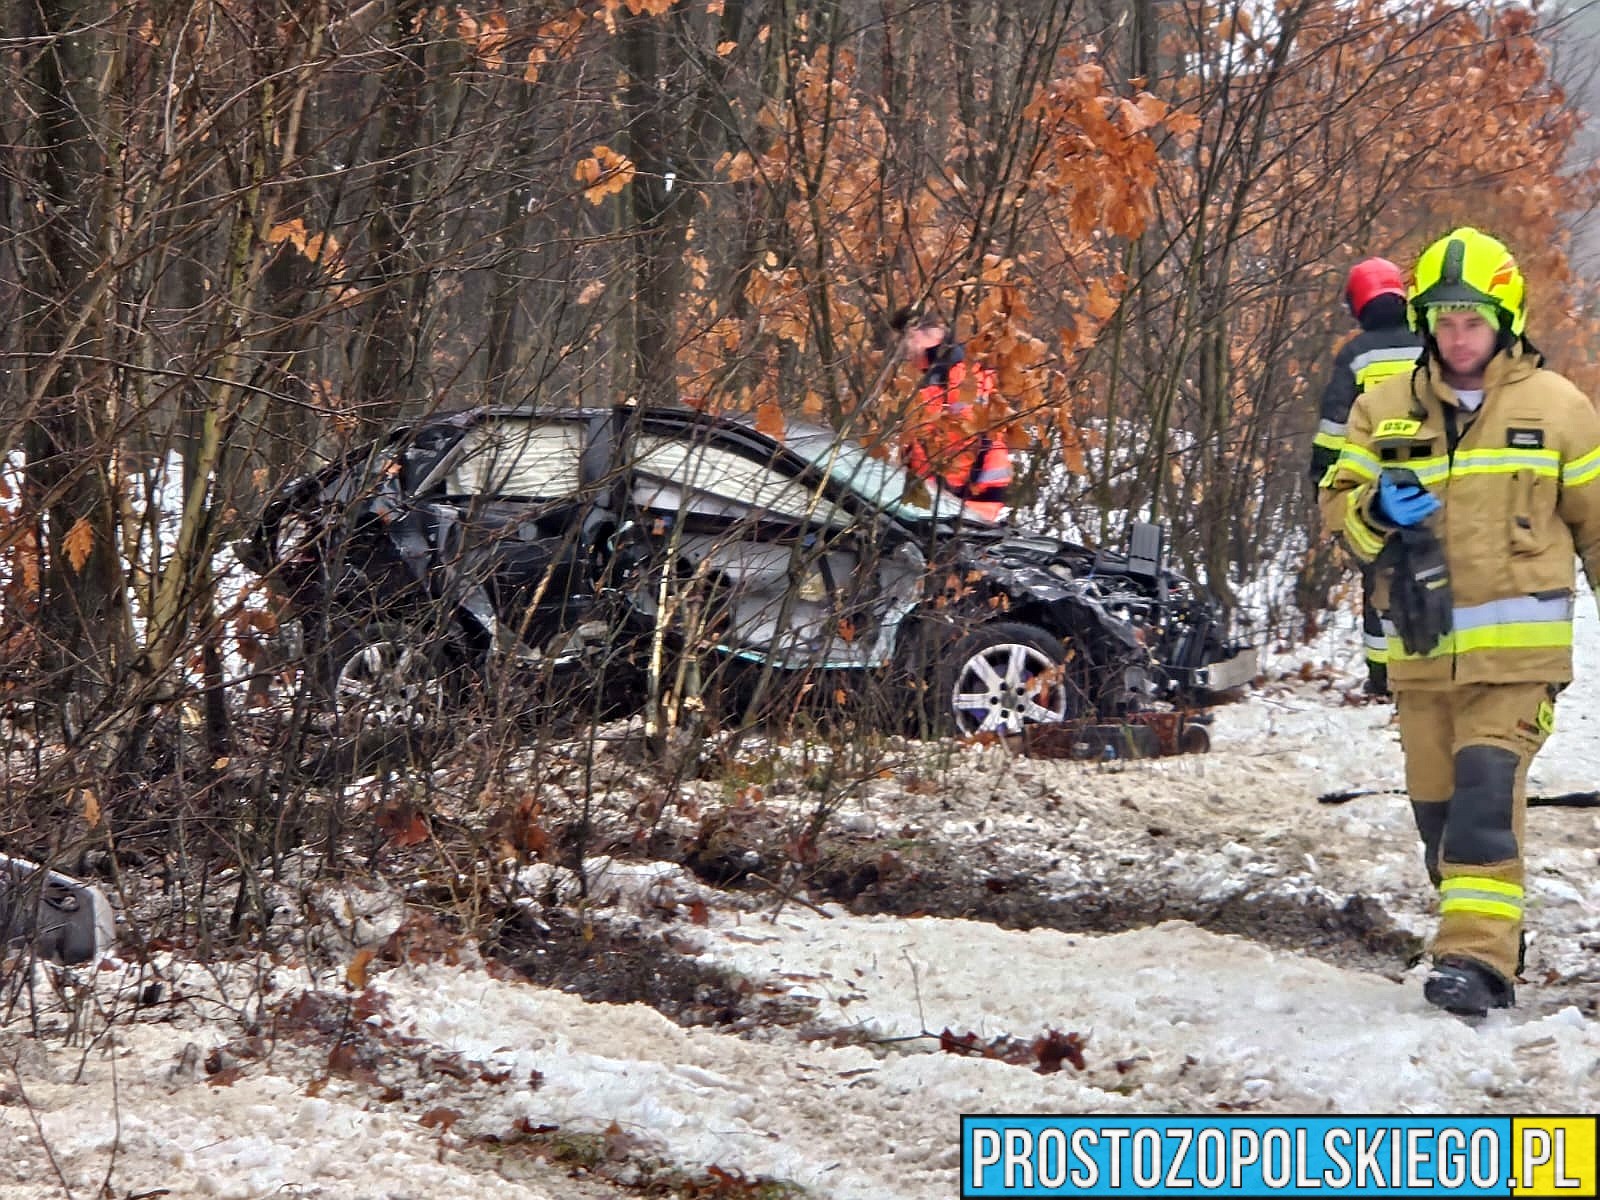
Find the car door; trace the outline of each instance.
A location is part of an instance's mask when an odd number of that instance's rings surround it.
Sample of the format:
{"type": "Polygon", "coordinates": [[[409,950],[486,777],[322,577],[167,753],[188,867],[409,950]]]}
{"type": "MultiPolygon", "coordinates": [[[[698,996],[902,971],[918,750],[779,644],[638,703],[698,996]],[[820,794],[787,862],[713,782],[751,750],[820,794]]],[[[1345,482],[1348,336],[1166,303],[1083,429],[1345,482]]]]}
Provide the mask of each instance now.
{"type": "Polygon", "coordinates": [[[438,504],[440,553],[457,573],[467,609],[486,600],[497,623],[529,646],[543,646],[552,635],[585,619],[595,603],[593,543],[614,520],[602,499],[585,488],[581,468],[586,431],[582,419],[492,414],[467,431],[443,468],[438,504]]]}
{"type": "Polygon", "coordinates": [[[869,563],[875,551],[872,525],[859,520],[822,481],[784,453],[777,443],[707,423],[671,429],[644,427],[629,446],[632,516],[653,567],[631,593],[633,604],[653,618],[689,625],[688,634],[735,655],[784,667],[862,667],[882,660],[875,619],[883,604],[869,563]]]}

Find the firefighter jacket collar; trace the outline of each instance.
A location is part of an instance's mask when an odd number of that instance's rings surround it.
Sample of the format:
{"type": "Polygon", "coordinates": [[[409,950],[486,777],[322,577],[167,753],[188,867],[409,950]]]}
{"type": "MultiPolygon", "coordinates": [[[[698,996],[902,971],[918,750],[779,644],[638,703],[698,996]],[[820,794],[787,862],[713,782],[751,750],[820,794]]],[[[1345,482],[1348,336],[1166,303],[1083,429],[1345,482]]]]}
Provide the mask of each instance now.
{"type": "MultiPolygon", "coordinates": [[[[1487,398],[1499,389],[1522,381],[1532,376],[1539,367],[1538,356],[1525,352],[1519,343],[1496,353],[1485,369],[1483,390],[1487,398]]],[[[1426,374],[1429,392],[1442,403],[1461,409],[1456,392],[1442,379],[1442,367],[1433,353],[1429,353],[1426,359],[1426,374]]]]}

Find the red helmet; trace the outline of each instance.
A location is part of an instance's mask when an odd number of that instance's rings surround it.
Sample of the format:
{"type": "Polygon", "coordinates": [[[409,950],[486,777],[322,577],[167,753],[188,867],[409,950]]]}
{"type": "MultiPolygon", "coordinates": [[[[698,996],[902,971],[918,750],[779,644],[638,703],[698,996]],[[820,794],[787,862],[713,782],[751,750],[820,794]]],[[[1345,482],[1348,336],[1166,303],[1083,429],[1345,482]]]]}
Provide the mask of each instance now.
{"type": "Polygon", "coordinates": [[[1359,318],[1363,309],[1377,296],[1389,294],[1404,298],[1406,293],[1404,279],[1400,268],[1390,261],[1380,257],[1372,257],[1357,263],[1350,269],[1345,290],[1345,299],[1352,315],[1359,318]]]}

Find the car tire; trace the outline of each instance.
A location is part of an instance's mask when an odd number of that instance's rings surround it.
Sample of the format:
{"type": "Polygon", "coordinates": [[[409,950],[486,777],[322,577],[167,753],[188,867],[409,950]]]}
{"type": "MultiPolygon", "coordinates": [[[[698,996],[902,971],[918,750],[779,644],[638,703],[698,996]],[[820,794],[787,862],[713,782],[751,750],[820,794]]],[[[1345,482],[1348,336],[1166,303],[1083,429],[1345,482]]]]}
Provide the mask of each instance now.
{"type": "Polygon", "coordinates": [[[459,674],[445,648],[402,622],[375,622],[342,630],[330,640],[322,656],[322,688],[340,732],[348,735],[385,734],[411,738],[442,726],[456,698],[459,674]]]}
{"type": "Polygon", "coordinates": [[[985,733],[1019,735],[1026,724],[1058,723],[1080,716],[1086,706],[1082,689],[1074,683],[1080,672],[1073,668],[1077,657],[1058,638],[1039,627],[1021,622],[998,621],[980,625],[957,641],[941,656],[935,675],[940,720],[948,731],[966,735],[985,733]]]}

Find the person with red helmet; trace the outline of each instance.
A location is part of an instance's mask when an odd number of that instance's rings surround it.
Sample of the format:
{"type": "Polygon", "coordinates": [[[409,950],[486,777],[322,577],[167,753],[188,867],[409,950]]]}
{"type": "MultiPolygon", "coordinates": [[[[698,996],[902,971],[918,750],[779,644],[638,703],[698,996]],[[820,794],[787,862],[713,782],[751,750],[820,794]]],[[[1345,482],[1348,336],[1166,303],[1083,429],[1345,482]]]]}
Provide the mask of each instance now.
{"type": "MultiPolygon", "coordinates": [[[[1321,485],[1343,450],[1350,411],[1358,396],[1388,376],[1416,368],[1423,348],[1422,338],[1407,323],[1405,282],[1400,267],[1382,257],[1371,257],[1354,264],[1349,273],[1344,291],[1346,306],[1362,329],[1341,349],[1335,359],[1332,374],[1321,396],[1319,425],[1312,444],[1310,472],[1313,485],[1321,485]]],[[[1364,690],[1371,696],[1388,695],[1386,640],[1377,607],[1373,602],[1374,571],[1363,569],[1362,617],[1364,652],[1368,674],[1364,690]]]]}

